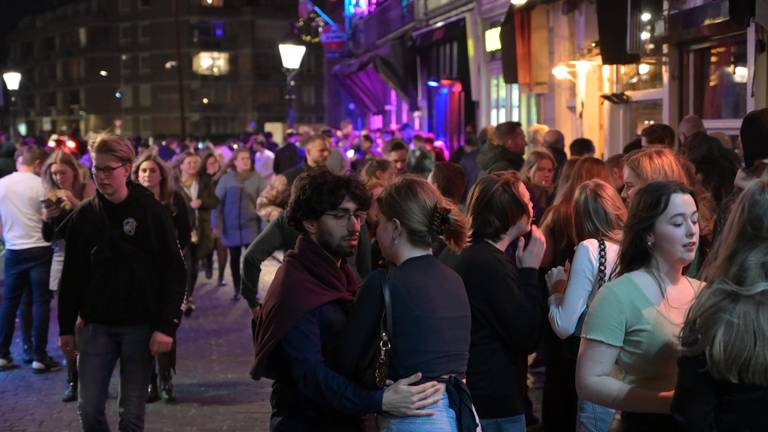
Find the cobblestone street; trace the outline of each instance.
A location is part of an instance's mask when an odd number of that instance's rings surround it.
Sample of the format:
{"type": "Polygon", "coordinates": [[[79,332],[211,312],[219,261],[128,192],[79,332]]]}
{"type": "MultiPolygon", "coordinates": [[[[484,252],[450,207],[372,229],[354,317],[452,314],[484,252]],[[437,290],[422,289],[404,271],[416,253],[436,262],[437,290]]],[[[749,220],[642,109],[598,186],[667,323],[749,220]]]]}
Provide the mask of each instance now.
{"type": "MultiPolygon", "coordinates": [[[[265,380],[257,382],[251,380],[248,374],[252,361],[253,350],[250,335],[250,312],[245,301],[232,302],[232,284],[228,277],[226,286],[215,288],[215,280],[207,281],[201,271],[195,295],[197,312],[184,320],[178,332],[178,366],[174,382],[177,390],[177,404],[169,405],[161,401],[147,405],[146,431],[268,431],[270,382],[265,380]]],[[[54,432],[80,430],[76,409],[77,404],[59,402],[66,380],[66,370],[39,375],[33,374],[30,366],[22,364],[20,368],[0,373],[0,432],[54,432]]],[[[117,430],[117,397],[120,368],[116,368],[111,387],[107,410],[112,430],[117,430]]],[[[59,361],[63,360],[58,347],[58,328],[54,300],[52,310],[48,352],[59,361]]],[[[276,260],[270,259],[265,263],[260,290],[266,289],[278,265],[276,260]]],[[[22,348],[17,324],[12,351],[15,361],[20,364],[22,348]]]]}

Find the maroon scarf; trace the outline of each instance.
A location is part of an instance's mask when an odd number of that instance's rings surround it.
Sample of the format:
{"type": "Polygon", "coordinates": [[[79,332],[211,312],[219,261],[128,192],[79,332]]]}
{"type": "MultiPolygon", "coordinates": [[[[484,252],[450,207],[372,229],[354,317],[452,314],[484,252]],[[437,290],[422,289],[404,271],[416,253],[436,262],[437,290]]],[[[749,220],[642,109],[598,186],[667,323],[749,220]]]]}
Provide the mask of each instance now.
{"type": "Polygon", "coordinates": [[[318,307],[329,302],[339,300],[353,301],[359,285],[355,275],[344,259],[341,266],[336,265],[334,259],[309,237],[303,235],[298,238],[295,248],[287,253],[270,286],[262,306],[255,320],[254,344],[255,348],[255,363],[251,371],[252,379],[257,380],[264,376],[267,360],[274,349],[288,332],[305,314],[318,307]]]}

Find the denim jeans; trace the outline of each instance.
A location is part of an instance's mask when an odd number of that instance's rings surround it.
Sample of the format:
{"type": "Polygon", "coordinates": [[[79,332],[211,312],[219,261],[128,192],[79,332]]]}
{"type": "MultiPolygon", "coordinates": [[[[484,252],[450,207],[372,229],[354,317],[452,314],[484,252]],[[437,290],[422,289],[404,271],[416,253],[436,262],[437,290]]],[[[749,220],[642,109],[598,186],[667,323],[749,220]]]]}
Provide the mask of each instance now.
{"type": "Polygon", "coordinates": [[[4,265],[4,300],[0,314],[0,357],[6,357],[10,355],[10,349],[15,329],[16,314],[25,291],[30,291],[32,296],[33,310],[33,346],[34,360],[41,361],[47,359],[47,344],[50,314],[50,305],[52,294],[49,288],[49,278],[52,255],[51,248],[46,246],[19,250],[6,250],[4,265]]]}
{"type": "Polygon", "coordinates": [[[86,323],[85,327],[77,331],[79,355],[78,363],[79,379],[79,401],[78,408],[82,430],[86,432],[109,431],[109,427],[105,412],[105,408],[111,376],[118,359],[120,362],[119,431],[144,431],[145,406],[152,365],[152,357],[149,350],[151,331],[149,325],[134,325],[116,326],[93,323],[86,323]]]}
{"type": "Polygon", "coordinates": [[[526,425],[525,414],[511,417],[492,419],[480,419],[480,422],[483,432],[526,432],[526,425]]]}
{"type": "Polygon", "coordinates": [[[449,406],[447,394],[444,392],[441,400],[423,409],[428,410],[435,410],[435,415],[427,417],[398,417],[386,415],[381,415],[377,417],[378,430],[382,432],[458,432],[458,428],[455,413],[449,406]]]}
{"type": "Polygon", "coordinates": [[[614,409],[599,405],[593,403],[585,400],[578,400],[577,432],[608,432],[613,421],[615,413],[614,409]]]}

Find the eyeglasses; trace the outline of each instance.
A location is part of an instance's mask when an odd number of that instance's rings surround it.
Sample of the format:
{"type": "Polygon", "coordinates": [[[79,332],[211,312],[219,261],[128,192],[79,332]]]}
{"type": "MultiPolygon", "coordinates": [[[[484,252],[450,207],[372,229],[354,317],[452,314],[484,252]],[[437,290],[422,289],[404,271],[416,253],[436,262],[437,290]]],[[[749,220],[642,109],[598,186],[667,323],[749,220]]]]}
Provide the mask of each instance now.
{"type": "Polygon", "coordinates": [[[367,212],[361,211],[352,212],[348,210],[338,209],[336,210],[329,211],[323,214],[330,216],[335,222],[340,223],[349,223],[353,217],[357,223],[361,224],[365,221],[367,216],[367,212]]]}
{"type": "Polygon", "coordinates": [[[126,165],[125,163],[115,166],[110,166],[108,165],[100,167],[94,165],[90,171],[95,175],[101,174],[108,177],[112,176],[116,170],[126,165]]]}

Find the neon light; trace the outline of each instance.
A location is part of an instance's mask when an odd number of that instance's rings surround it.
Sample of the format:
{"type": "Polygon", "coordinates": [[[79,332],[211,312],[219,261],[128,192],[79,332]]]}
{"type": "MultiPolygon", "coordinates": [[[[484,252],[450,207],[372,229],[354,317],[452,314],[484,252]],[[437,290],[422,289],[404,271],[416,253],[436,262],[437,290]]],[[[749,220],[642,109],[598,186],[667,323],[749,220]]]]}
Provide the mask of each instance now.
{"type": "Polygon", "coordinates": [[[426,82],[427,86],[432,87],[434,88],[439,87],[440,83],[434,80],[430,80],[426,82]]]}

